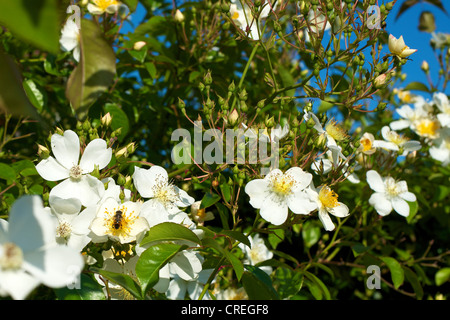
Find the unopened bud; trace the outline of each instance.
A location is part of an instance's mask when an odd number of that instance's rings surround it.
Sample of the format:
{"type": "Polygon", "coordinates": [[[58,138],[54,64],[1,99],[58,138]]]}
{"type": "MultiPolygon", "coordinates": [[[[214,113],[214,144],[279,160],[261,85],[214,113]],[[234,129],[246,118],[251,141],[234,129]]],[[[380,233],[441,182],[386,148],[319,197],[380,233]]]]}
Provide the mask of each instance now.
{"type": "Polygon", "coordinates": [[[429,66],[428,62],[424,60],[422,63],[421,68],[425,73],[428,73],[429,71],[429,66]]]}
{"type": "Polygon", "coordinates": [[[275,121],[273,116],[270,118],[266,118],[265,123],[266,127],[271,128],[275,126],[275,121]]]}
{"type": "Polygon", "coordinates": [[[106,127],[109,127],[111,125],[112,119],[112,118],[109,112],[108,113],[104,115],[101,119],[101,124],[106,127]]]}
{"type": "Polygon", "coordinates": [[[44,146],[43,146],[39,144],[38,145],[38,155],[39,155],[41,159],[46,159],[48,158],[50,154],[50,150],[44,146]]]}
{"type": "Polygon", "coordinates": [[[128,155],[129,154],[131,154],[135,152],[136,148],[135,142],[132,142],[128,144],[126,148],[127,148],[128,155]]]}
{"type": "Polygon", "coordinates": [[[99,178],[100,176],[100,172],[99,167],[98,165],[94,165],[94,170],[89,174],[92,176],[96,178],[99,178]]]}
{"type": "Polygon", "coordinates": [[[237,110],[236,109],[232,109],[234,110],[228,115],[228,121],[231,126],[234,126],[237,122],[239,118],[239,114],[237,110]]]}
{"type": "Polygon", "coordinates": [[[124,147],[122,148],[115,153],[116,158],[127,157],[128,155],[128,148],[126,147],[124,147]]]}
{"type": "Polygon", "coordinates": [[[179,23],[183,22],[185,18],[184,17],[183,13],[178,9],[177,9],[175,14],[174,16],[174,20],[179,23]]]}
{"type": "Polygon", "coordinates": [[[382,87],[386,84],[387,80],[387,75],[385,74],[381,74],[375,78],[373,83],[375,87],[376,88],[378,89],[382,87]]]}
{"type": "Polygon", "coordinates": [[[134,50],[138,51],[142,49],[146,44],[146,42],[144,41],[138,41],[134,43],[133,48],[134,50]]]}

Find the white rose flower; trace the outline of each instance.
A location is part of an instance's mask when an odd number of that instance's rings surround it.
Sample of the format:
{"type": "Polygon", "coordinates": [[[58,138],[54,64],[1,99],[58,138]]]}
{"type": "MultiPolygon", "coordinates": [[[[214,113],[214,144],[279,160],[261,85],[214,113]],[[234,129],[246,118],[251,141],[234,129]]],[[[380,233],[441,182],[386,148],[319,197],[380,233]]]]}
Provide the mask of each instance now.
{"type": "Polygon", "coordinates": [[[311,184],[306,191],[309,195],[310,199],[314,201],[318,210],[318,214],[319,218],[323,225],[326,231],[332,231],[335,227],[329,215],[330,214],[341,218],[345,217],[349,215],[349,209],[344,203],[338,202],[338,196],[335,192],[325,185],[317,189],[311,184]]]}
{"type": "Polygon", "coordinates": [[[75,249],[80,252],[92,239],[88,236],[90,232],[89,227],[96,214],[96,207],[94,206],[89,207],[80,212],[82,206],[80,201],[74,198],[68,199],[60,199],[62,198],[52,196],[49,200],[51,211],[57,221],[56,234],[56,241],[61,244],[64,244],[75,249]]]}
{"type": "Polygon", "coordinates": [[[375,191],[369,199],[369,202],[381,216],[387,216],[393,209],[402,216],[408,217],[410,211],[410,207],[406,201],[412,202],[416,201],[416,197],[413,193],[409,192],[406,181],[396,181],[391,177],[382,177],[375,170],[371,170],[366,173],[368,183],[371,189],[375,191]]]}
{"type": "Polygon", "coordinates": [[[8,221],[0,219],[0,295],[10,295],[13,299],[20,300],[25,299],[32,290],[41,284],[53,288],[58,288],[68,285],[73,284],[84,266],[84,261],[80,253],[71,247],[59,245],[55,242],[56,232],[54,220],[48,210],[43,207],[42,199],[38,196],[27,195],[16,200],[11,209],[8,221]]]}
{"type": "Polygon", "coordinates": [[[73,20],[69,19],[66,22],[62,30],[60,41],[61,48],[65,51],[73,51],[73,57],[78,63],[80,59],[80,31],[77,24],[73,20]]]}
{"type": "Polygon", "coordinates": [[[275,225],[280,225],[284,223],[288,216],[288,209],[297,214],[307,214],[315,209],[315,205],[308,198],[303,190],[312,182],[312,174],[303,171],[300,167],[294,167],[289,169],[283,174],[281,170],[277,169],[273,170],[262,179],[256,179],[249,182],[245,188],[245,192],[250,196],[250,203],[254,208],[259,209],[261,217],[267,221],[275,225]]]}
{"type": "Polygon", "coordinates": [[[166,212],[170,214],[176,213],[180,211],[179,207],[188,207],[194,203],[195,199],[190,196],[183,190],[169,182],[168,174],[166,170],[159,166],[153,166],[149,169],[142,169],[136,166],[133,176],[134,185],[139,193],[143,198],[151,198],[144,203],[142,210],[146,212],[166,212]]]}
{"type": "Polygon", "coordinates": [[[393,151],[398,151],[403,150],[403,155],[405,155],[409,152],[415,151],[421,149],[421,145],[419,141],[411,140],[404,136],[399,134],[395,131],[390,129],[388,126],[384,126],[381,130],[381,133],[384,140],[377,140],[373,141],[372,145],[377,148],[380,148],[393,151]]]}
{"type": "Polygon", "coordinates": [[[42,160],[36,165],[36,169],[42,178],[49,181],[55,181],[64,180],[51,189],[50,195],[65,199],[76,198],[80,200],[83,206],[88,206],[97,204],[104,192],[104,187],[102,182],[89,174],[98,166],[99,170],[107,166],[111,159],[112,153],[111,148],[107,148],[106,142],[101,139],[94,139],[87,145],[79,162],[80,146],[80,142],[76,133],[70,130],[66,130],[63,135],[57,134],[53,134],[51,138],[51,146],[54,157],[51,156],[42,160]]]}

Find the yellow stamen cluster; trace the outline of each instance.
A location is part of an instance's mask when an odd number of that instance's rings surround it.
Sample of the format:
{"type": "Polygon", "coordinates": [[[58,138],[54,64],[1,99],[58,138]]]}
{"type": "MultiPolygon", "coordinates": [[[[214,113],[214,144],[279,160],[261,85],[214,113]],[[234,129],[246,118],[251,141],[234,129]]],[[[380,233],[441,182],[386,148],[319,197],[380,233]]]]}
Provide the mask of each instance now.
{"type": "Polygon", "coordinates": [[[294,186],[295,182],[290,175],[274,175],[271,181],[271,183],[272,191],[279,196],[284,197],[292,193],[292,187],[294,186]]]}
{"type": "Polygon", "coordinates": [[[158,176],[156,179],[155,185],[153,187],[154,198],[158,199],[161,202],[166,206],[173,204],[177,199],[178,196],[176,192],[172,183],[168,182],[162,177],[158,176]]]}
{"type": "Polygon", "coordinates": [[[325,130],[329,136],[331,136],[334,140],[338,141],[342,141],[348,138],[348,136],[345,130],[340,126],[339,126],[335,120],[331,120],[326,124],[325,129],[325,130]]]}
{"type": "Polygon", "coordinates": [[[319,198],[319,200],[325,208],[330,209],[336,207],[338,204],[338,195],[327,186],[323,186],[319,192],[318,200],[319,198]]]}
{"type": "Polygon", "coordinates": [[[385,188],[386,192],[390,197],[394,198],[398,196],[402,191],[397,184],[395,180],[391,177],[387,177],[385,183],[385,188]]]}
{"type": "Polygon", "coordinates": [[[110,6],[113,5],[117,5],[119,4],[117,0],[93,0],[94,4],[98,7],[104,11],[105,10],[110,6]]]}
{"type": "Polygon", "coordinates": [[[361,146],[362,144],[363,150],[361,151],[365,152],[368,151],[372,149],[372,141],[368,138],[361,138],[360,141],[361,146]]]}
{"type": "Polygon", "coordinates": [[[400,146],[410,140],[409,139],[403,135],[401,135],[394,131],[390,131],[388,134],[388,140],[392,142],[398,146],[400,146]]]}
{"type": "Polygon", "coordinates": [[[425,118],[426,119],[419,120],[415,125],[417,133],[421,136],[430,137],[435,137],[440,126],[438,121],[425,118]]]}

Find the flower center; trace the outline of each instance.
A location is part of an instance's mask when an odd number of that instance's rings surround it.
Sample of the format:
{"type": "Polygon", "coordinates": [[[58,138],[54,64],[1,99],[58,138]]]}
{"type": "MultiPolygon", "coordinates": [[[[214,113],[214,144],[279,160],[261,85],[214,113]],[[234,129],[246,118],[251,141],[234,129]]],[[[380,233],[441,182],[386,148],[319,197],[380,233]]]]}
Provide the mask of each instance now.
{"type": "Polygon", "coordinates": [[[393,198],[397,197],[402,191],[397,184],[395,180],[391,177],[387,177],[385,181],[385,188],[387,195],[393,198]]]}
{"type": "Polygon", "coordinates": [[[163,203],[166,207],[172,205],[178,198],[178,196],[173,185],[169,182],[165,181],[166,180],[162,177],[157,176],[155,184],[153,187],[154,198],[158,199],[161,203],[163,203]]]}
{"type": "Polygon", "coordinates": [[[370,139],[368,138],[362,138],[361,137],[360,142],[363,147],[363,151],[365,152],[368,151],[372,149],[372,143],[370,139]]]}
{"type": "Polygon", "coordinates": [[[325,127],[325,130],[329,136],[331,136],[334,140],[339,141],[341,141],[347,139],[348,136],[345,130],[340,126],[334,120],[330,120],[325,127]]]}
{"type": "Polygon", "coordinates": [[[398,132],[393,131],[389,131],[387,134],[387,136],[388,140],[392,142],[398,146],[400,146],[407,142],[409,139],[406,137],[397,133],[398,132]]]}
{"type": "Polygon", "coordinates": [[[118,4],[117,0],[93,0],[96,6],[98,7],[104,11],[111,5],[116,5],[118,4]]]}
{"type": "Polygon", "coordinates": [[[0,268],[4,270],[12,270],[19,269],[21,266],[23,262],[23,253],[20,247],[13,243],[9,242],[8,242],[4,244],[0,251],[0,268]]]}
{"type": "Polygon", "coordinates": [[[422,119],[421,121],[420,119],[416,125],[416,130],[419,135],[424,136],[428,136],[432,137],[436,135],[438,128],[439,130],[439,125],[438,121],[427,119],[422,119]]]}
{"type": "Polygon", "coordinates": [[[66,221],[62,221],[57,227],[56,229],[56,233],[57,237],[66,238],[70,236],[72,231],[71,225],[67,222],[66,221]]]}
{"type": "Polygon", "coordinates": [[[323,186],[319,192],[319,194],[318,198],[324,207],[330,209],[336,207],[338,204],[338,195],[327,186],[323,186]]]}
{"type": "Polygon", "coordinates": [[[411,91],[399,91],[397,94],[400,100],[401,100],[405,103],[411,103],[412,101],[412,96],[410,92],[411,91]]]}
{"type": "Polygon", "coordinates": [[[239,12],[238,11],[234,11],[232,15],[232,19],[235,20],[239,18],[239,12]]]}
{"type": "Polygon", "coordinates": [[[285,197],[292,193],[292,189],[295,184],[295,180],[294,180],[288,175],[275,175],[272,177],[271,184],[271,190],[277,195],[281,197],[285,197]]]}
{"type": "Polygon", "coordinates": [[[72,179],[77,180],[79,180],[82,176],[82,168],[78,165],[74,165],[70,170],[69,175],[72,179]]]}
{"type": "Polygon", "coordinates": [[[250,250],[249,255],[251,260],[253,264],[256,264],[264,260],[264,258],[262,254],[262,249],[260,245],[257,245],[253,244],[254,247],[250,250]]]}

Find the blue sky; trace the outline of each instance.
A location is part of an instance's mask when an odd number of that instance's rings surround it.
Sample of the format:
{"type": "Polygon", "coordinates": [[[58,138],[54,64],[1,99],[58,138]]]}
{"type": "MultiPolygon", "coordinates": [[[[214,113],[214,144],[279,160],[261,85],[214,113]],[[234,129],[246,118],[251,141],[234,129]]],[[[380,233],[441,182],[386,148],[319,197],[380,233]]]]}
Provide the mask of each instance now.
{"type": "MultiPolygon", "coordinates": [[[[450,0],[442,0],[443,5],[449,14],[448,16],[441,10],[435,6],[427,3],[420,3],[405,11],[397,20],[395,19],[400,7],[404,0],[399,0],[389,15],[388,14],[386,31],[399,38],[402,34],[406,44],[411,48],[419,50],[410,57],[411,60],[403,68],[403,72],[407,73],[407,78],[405,84],[415,81],[420,81],[426,83],[424,74],[420,68],[423,61],[426,60],[430,66],[430,73],[435,83],[437,78],[437,74],[439,66],[435,54],[430,45],[431,34],[424,32],[418,31],[419,18],[422,11],[429,11],[433,13],[435,17],[436,27],[436,32],[441,32],[450,33],[450,0]]],[[[447,88],[446,93],[450,95],[450,88],[447,88]]]]}
{"type": "MultiPolygon", "coordinates": [[[[406,0],[398,0],[393,9],[388,16],[387,21],[386,31],[399,38],[402,34],[406,44],[411,48],[419,50],[410,57],[411,60],[403,67],[403,72],[407,74],[407,79],[399,85],[403,87],[411,82],[418,81],[427,83],[426,78],[420,67],[424,59],[430,64],[430,73],[434,83],[436,84],[437,74],[439,67],[435,54],[430,45],[431,34],[419,31],[418,28],[419,18],[422,11],[426,10],[432,12],[435,17],[436,25],[436,32],[441,32],[450,33],[450,0],[442,0],[443,5],[449,14],[447,15],[437,7],[428,3],[420,3],[412,7],[406,11],[397,19],[395,19],[401,5],[406,0]]],[[[138,10],[132,16],[132,21],[137,25],[141,23],[145,13],[145,9],[139,4],[138,10]]],[[[129,24],[125,24],[123,31],[125,33],[133,29],[129,24]]],[[[445,92],[450,95],[450,85],[445,92]]],[[[423,92],[417,92],[423,94],[423,92]]]]}

